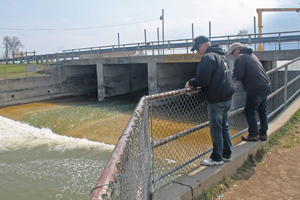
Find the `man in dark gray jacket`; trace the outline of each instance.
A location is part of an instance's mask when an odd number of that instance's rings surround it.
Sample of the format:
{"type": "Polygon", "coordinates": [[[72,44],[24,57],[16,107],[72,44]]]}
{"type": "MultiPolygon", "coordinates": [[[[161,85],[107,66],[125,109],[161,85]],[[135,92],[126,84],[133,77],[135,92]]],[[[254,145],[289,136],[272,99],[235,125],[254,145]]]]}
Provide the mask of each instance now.
{"type": "Polygon", "coordinates": [[[270,81],[268,76],[266,72],[261,63],[255,54],[253,54],[253,50],[244,46],[240,43],[237,42],[232,44],[228,52],[229,55],[233,55],[236,59],[234,63],[233,77],[242,82],[243,88],[247,92],[245,105],[244,109],[244,113],[248,124],[248,136],[242,136],[242,140],[247,141],[258,141],[260,138],[263,142],[267,140],[268,121],[267,116],[267,97],[270,92],[270,81]],[[255,114],[256,110],[258,112],[260,120],[260,128],[259,131],[255,114]]]}
{"type": "Polygon", "coordinates": [[[197,87],[201,87],[202,92],[208,104],[207,107],[210,124],[210,129],[213,146],[213,150],[211,156],[207,159],[200,160],[203,165],[219,165],[223,164],[223,161],[231,161],[232,147],[228,125],[228,110],[230,109],[232,96],[234,92],[234,87],[231,74],[224,53],[218,44],[212,45],[206,36],[198,36],[194,41],[191,51],[196,50],[198,54],[202,55],[201,60],[198,65],[196,77],[189,80],[185,86],[186,88],[197,87]]]}

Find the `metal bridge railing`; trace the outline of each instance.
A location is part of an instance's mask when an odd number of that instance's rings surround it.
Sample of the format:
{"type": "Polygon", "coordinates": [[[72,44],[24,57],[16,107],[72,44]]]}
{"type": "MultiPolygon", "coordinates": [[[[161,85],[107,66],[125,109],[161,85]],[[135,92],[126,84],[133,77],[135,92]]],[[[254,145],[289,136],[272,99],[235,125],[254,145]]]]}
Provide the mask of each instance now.
{"type": "MultiPolygon", "coordinates": [[[[190,49],[193,43],[193,38],[188,39],[168,40],[163,43],[160,41],[154,41],[148,42],[106,46],[64,50],[63,53],[65,58],[74,59],[82,59],[87,58],[92,55],[98,57],[112,57],[135,56],[140,56],[163,55],[191,53],[190,49]]],[[[212,44],[219,43],[226,52],[228,50],[230,45],[235,42],[239,42],[256,50],[259,44],[263,44],[263,48],[267,50],[299,49],[300,43],[299,44],[300,38],[299,31],[290,31],[288,32],[278,32],[257,34],[235,35],[219,36],[211,37],[212,44]],[[260,38],[257,36],[261,36],[260,38]]]]}
{"type": "MultiPolygon", "coordinates": [[[[29,55],[20,58],[0,59],[0,62],[21,62],[19,63],[25,62],[29,63],[35,61],[37,64],[49,61],[71,60],[110,57],[146,56],[178,54],[193,53],[190,51],[193,41],[192,37],[187,39],[182,39],[163,41],[156,41],[137,43],[91,47],[65,50],[61,53],[29,56],[29,55]]],[[[211,37],[212,44],[220,44],[225,51],[228,51],[230,45],[235,42],[239,42],[256,50],[259,44],[262,44],[264,50],[272,51],[298,49],[300,48],[300,31],[289,31],[287,32],[278,32],[257,34],[237,35],[232,35],[211,37]],[[261,35],[261,38],[257,37],[261,35]]]]}
{"type": "MultiPolygon", "coordinates": [[[[89,200],[111,199],[115,200],[128,199],[150,199],[151,193],[165,184],[172,181],[191,170],[200,165],[200,160],[209,156],[208,154],[212,149],[212,145],[210,137],[209,121],[207,115],[206,103],[200,90],[192,91],[183,89],[165,93],[143,97],[136,108],[113,153],[98,181],[95,188],[92,189],[89,200]]],[[[295,99],[299,96],[300,88],[300,57],[280,67],[272,70],[268,72],[272,87],[270,95],[268,97],[268,118],[270,122],[276,117],[295,99]]],[[[245,93],[240,82],[236,86],[229,117],[229,127],[233,145],[240,142],[240,135],[247,134],[247,124],[243,112],[243,108],[245,100],[245,93]]]]}

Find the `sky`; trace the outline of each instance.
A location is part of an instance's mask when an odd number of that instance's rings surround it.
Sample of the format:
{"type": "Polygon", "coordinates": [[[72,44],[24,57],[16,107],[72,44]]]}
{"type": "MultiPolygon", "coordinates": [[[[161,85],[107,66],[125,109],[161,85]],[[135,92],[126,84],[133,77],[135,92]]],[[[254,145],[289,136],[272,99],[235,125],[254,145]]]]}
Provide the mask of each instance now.
{"type": "MultiPolygon", "coordinates": [[[[157,41],[157,29],[159,29],[159,39],[162,40],[162,20],[159,19],[164,9],[164,40],[188,39],[192,39],[192,23],[194,27],[194,36],[203,35],[209,36],[209,21],[211,24],[211,37],[220,36],[235,35],[241,30],[247,30],[250,34],[254,33],[254,16],[256,20],[256,32],[258,32],[256,8],[300,8],[300,0],[196,0],[74,0],[53,0],[49,1],[41,0],[0,0],[1,4],[0,21],[0,35],[1,39],[0,50],[0,57],[4,56],[4,47],[1,40],[6,36],[17,36],[24,46],[21,50],[31,52],[35,51],[38,54],[45,54],[60,53],[64,50],[114,45],[118,45],[118,33],[120,44],[143,43],[145,39],[144,33],[146,29],[146,38],[147,42],[157,41]]],[[[263,28],[262,33],[292,31],[296,31],[300,30],[300,18],[297,12],[263,12],[262,17],[263,28]]]]}

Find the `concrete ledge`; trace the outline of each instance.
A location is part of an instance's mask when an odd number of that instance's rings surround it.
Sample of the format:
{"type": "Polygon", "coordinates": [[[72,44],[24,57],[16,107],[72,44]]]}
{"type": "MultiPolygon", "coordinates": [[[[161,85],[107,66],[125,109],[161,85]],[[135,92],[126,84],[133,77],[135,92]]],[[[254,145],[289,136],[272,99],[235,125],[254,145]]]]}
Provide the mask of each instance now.
{"type": "Polygon", "coordinates": [[[226,162],[220,166],[200,166],[184,175],[169,183],[154,192],[153,197],[154,200],[168,199],[171,200],[191,200],[196,197],[202,194],[203,190],[208,191],[213,184],[217,184],[225,177],[233,175],[237,170],[237,168],[241,167],[248,158],[249,156],[254,154],[272,138],[282,127],[288,123],[291,118],[300,108],[300,97],[292,103],[283,113],[269,124],[268,136],[268,140],[264,142],[263,141],[255,142],[246,142],[242,141],[232,147],[232,152],[233,150],[232,159],[234,159],[230,162],[226,162]]]}
{"type": "Polygon", "coordinates": [[[73,92],[74,93],[68,92],[70,93],[55,94],[43,95],[26,98],[22,99],[12,100],[1,100],[0,103],[0,108],[21,104],[36,102],[41,101],[50,100],[65,97],[73,97],[87,94],[92,93],[96,90],[89,90],[91,91],[73,92]]]}

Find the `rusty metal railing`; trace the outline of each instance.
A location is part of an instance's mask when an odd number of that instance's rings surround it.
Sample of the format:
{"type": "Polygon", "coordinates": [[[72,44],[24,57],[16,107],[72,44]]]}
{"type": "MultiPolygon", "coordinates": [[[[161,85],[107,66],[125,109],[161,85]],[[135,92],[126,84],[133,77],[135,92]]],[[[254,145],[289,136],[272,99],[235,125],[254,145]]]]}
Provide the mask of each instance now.
{"type": "MultiPolygon", "coordinates": [[[[210,133],[205,101],[200,90],[192,91],[182,89],[165,93],[143,97],[137,106],[128,124],[120,138],[113,153],[99,179],[96,185],[91,191],[89,199],[94,200],[108,199],[110,200],[133,199],[151,199],[152,192],[168,182],[172,181],[191,170],[200,165],[200,160],[207,157],[212,148],[210,133]]],[[[271,93],[268,97],[268,118],[270,122],[281,113],[291,103],[300,95],[300,57],[294,60],[268,72],[272,86],[271,93]]],[[[228,121],[231,138],[233,144],[240,142],[240,135],[246,134],[247,130],[247,123],[244,116],[243,111],[245,100],[245,93],[240,82],[236,86],[228,121]]]]}

